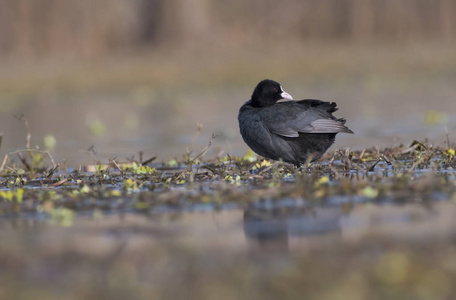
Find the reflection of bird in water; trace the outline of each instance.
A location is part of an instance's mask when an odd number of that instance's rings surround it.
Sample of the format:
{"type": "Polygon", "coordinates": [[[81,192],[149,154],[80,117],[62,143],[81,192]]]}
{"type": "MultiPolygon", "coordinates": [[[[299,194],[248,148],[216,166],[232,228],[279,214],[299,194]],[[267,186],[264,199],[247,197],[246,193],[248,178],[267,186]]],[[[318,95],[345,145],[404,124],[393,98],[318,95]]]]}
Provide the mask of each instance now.
{"type": "Polygon", "coordinates": [[[283,219],[274,212],[265,213],[260,211],[246,210],[244,213],[244,233],[248,240],[254,242],[250,244],[251,250],[259,250],[269,252],[288,252],[288,232],[286,220],[283,219]]]}
{"type": "Polygon", "coordinates": [[[290,238],[305,238],[311,236],[321,235],[321,236],[332,233],[340,234],[340,218],[342,214],[339,208],[335,207],[320,208],[289,206],[283,206],[283,202],[279,201],[256,202],[244,211],[243,227],[245,235],[249,242],[249,247],[250,251],[265,253],[285,253],[289,251],[290,238]]]}

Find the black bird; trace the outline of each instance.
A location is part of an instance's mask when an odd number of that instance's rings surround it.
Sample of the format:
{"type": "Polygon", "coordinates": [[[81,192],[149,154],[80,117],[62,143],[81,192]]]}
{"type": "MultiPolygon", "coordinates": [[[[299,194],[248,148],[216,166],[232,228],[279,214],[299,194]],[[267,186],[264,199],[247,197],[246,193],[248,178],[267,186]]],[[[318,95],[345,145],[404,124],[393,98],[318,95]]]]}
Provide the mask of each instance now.
{"type": "Polygon", "coordinates": [[[250,100],[245,103],[240,109],[238,117],[241,135],[248,146],[255,152],[264,157],[275,160],[282,160],[300,167],[310,157],[312,161],[318,160],[334,142],[336,134],[340,132],[354,133],[344,125],[346,120],[336,118],[331,114],[337,110],[336,103],[310,99],[294,101],[292,97],[282,89],[281,85],[273,80],[265,79],[256,86],[250,100]],[[292,101],[276,102],[281,99],[287,99],[292,101]]]}

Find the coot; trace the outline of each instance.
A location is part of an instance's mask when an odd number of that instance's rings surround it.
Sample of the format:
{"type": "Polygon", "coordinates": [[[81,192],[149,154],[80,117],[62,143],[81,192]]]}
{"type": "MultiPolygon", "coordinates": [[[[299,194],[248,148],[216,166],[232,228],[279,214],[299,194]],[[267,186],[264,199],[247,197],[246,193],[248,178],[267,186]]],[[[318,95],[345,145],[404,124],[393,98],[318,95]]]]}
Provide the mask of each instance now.
{"type": "Polygon", "coordinates": [[[267,79],[260,82],[254,90],[251,99],[244,104],[240,109],[238,117],[241,135],[248,146],[256,153],[269,159],[280,160],[299,166],[306,162],[310,155],[312,161],[319,159],[334,142],[336,134],[340,132],[354,133],[344,125],[347,120],[336,118],[331,114],[337,110],[336,103],[310,99],[294,101],[292,97],[282,89],[280,84],[272,80],[267,79]],[[291,101],[276,102],[281,99],[287,99],[291,101]]]}

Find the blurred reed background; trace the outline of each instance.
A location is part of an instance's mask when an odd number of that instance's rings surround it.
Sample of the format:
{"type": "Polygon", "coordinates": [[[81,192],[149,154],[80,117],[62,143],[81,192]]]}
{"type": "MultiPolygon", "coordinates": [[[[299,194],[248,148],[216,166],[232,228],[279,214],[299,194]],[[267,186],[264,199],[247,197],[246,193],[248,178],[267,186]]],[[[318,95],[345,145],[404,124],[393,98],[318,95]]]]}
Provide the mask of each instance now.
{"type": "Polygon", "coordinates": [[[451,0],[399,0],[326,0],[312,1],[284,0],[279,3],[271,0],[196,1],[174,0],[169,1],[161,0],[95,0],[66,1],[56,0],[1,0],[0,5],[0,53],[3,59],[14,58],[39,59],[51,57],[71,56],[78,59],[97,57],[121,50],[146,47],[152,50],[165,44],[175,47],[187,46],[202,43],[206,46],[216,43],[228,43],[232,46],[244,47],[252,43],[270,44],[278,40],[296,40],[304,42],[328,40],[346,42],[361,41],[366,42],[379,41],[383,42],[426,41],[453,42],[456,37],[456,3],[451,0]]]}
{"type": "Polygon", "coordinates": [[[456,66],[456,2],[449,0],[318,0],[260,1],[256,0],[210,1],[160,0],[0,0],[0,129],[3,133],[2,154],[24,147],[26,131],[22,122],[13,117],[25,113],[31,129],[33,146],[50,147],[58,159],[66,159],[70,163],[86,163],[92,159],[87,149],[94,145],[100,159],[113,156],[126,157],[143,150],[149,156],[158,155],[162,160],[184,153],[199,122],[205,125],[195,147],[204,146],[212,132],[218,134],[213,151],[239,155],[247,149],[240,139],[236,120],[238,107],[248,99],[256,83],[267,77],[278,80],[296,98],[319,98],[338,102],[340,110],[337,115],[349,117],[348,125],[357,133],[354,137],[341,136],[335,146],[360,148],[378,145],[384,146],[426,137],[444,142],[445,126],[451,134],[456,129],[454,113],[456,66]],[[43,138],[50,135],[56,138],[55,146],[44,143],[43,138]]]}

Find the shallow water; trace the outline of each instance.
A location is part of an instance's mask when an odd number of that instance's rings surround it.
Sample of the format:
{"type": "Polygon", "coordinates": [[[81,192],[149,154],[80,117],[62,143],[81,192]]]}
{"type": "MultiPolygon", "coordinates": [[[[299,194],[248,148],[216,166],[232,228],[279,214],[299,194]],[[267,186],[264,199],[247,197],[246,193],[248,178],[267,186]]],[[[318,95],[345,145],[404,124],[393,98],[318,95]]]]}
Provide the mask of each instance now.
{"type": "MultiPolygon", "coordinates": [[[[233,174],[231,179],[216,174],[217,165],[207,164],[214,176],[209,176],[204,165],[190,167],[194,180],[180,184],[177,178],[170,184],[166,181],[183,172],[185,166],[169,167],[159,164],[152,164],[158,172],[148,176],[129,173],[125,179],[115,168],[107,174],[57,172],[52,179],[40,178],[24,182],[24,198],[21,203],[4,199],[0,206],[0,283],[0,296],[10,299],[188,299],[299,299],[305,294],[310,299],[345,299],[345,294],[358,295],[356,299],[407,299],[407,295],[421,299],[452,299],[456,293],[453,283],[456,278],[456,185],[455,170],[443,153],[433,149],[432,160],[421,169],[412,167],[417,156],[428,152],[409,153],[395,163],[378,162],[372,172],[367,171],[377,160],[353,159],[351,169],[344,171],[344,156],[335,156],[330,170],[328,161],[291,172],[285,166],[269,169],[237,169],[234,165],[221,163],[222,174],[233,174]],[[143,185],[130,191],[122,185],[128,179],[134,178],[143,185]],[[51,187],[58,179],[58,175],[68,179],[68,186],[51,187]],[[118,196],[106,196],[111,191],[119,191],[118,196]]],[[[5,185],[16,176],[1,178],[5,185]]],[[[17,189],[2,187],[1,193],[17,189]]],[[[377,152],[367,151],[366,158],[377,152]]]]}
{"type": "Polygon", "coordinates": [[[456,236],[456,205],[448,202],[436,202],[429,204],[408,204],[404,205],[360,203],[348,209],[342,206],[308,206],[304,202],[292,203],[285,201],[271,208],[264,204],[255,204],[245,209],[225,209],[221,211],[163,212],[148,215],[127,213],[107,214],[101,217],[80,216],[69,229],[26,218],[0,223],[0,238],[8,243],[0,246],[0,263],[3,295],[21,300],[35,294],[35,299],[67,299],[108,297],[112,299],[142,299],[159,298],[212,299],[216,296],[225,299],[274,299],[280,295],[286,299],[296,299],[296,294],[308,294],[311,299],[325,299],[344,290],[377,299],[384,297],[385,289],[392,293],[389,299],[400,299],[409,294],[425,299],[450,299],[456,292],[450,283],[455,277],[456,248],[452,242],[456,236]],[[443,282],[436,285],[423,279],[437,274],[443,282]]]}
{"type": "Polygon", "coordinates": [[[311,206],[302,202],[289,204],[285,201],[270,207],[264,203],[257,203],[245,209],[231,207],[218,211],[201,209],[173,211],[158,211],[148,215],[123,212],[114,212],[95,217],[88,214],[80,214],[71,228],[65,228],[36,223],[38,220],[24,218],[1,221],[2,234],[11,234],[18,230],[19,235],[28,236],[27,230],[46,236],[47,242],[40,247],[57,247],[62,241],[81,245],[76,247],[81,251],[95,254],[103,244],[104,240],[118,241],[120,235],[134,245],[138,240],[151,238],[150,242],[159,243],[161,239],[178,241],[184,239],[193,244],[194,250],[205,252],[204,248],[222,245],[224,249],[236,252],[247,250],[251,244],[263,243],[283,244],[281,248],[287,251],[297,251],[308,243],[329,238],[336,238],[346,242],[356,241],[370,236],[387,235],[387,238],[423,241],[438,237],[453,236],[456,229],[456,207],[453,203],[437,201],[431,204],[412,204],[400,205],[389,203],[376,204],[368,203],[359,203],[349,208],[342,206],[311,206]],[[92,238],[97,235],[101,241],[94,241],[89,249],[83,240],[92,238]],[[60,234],[74,234],[73,239],[82,241],[71,241],[60,234]],[[37,229],[30,229],[34,222],[37,229]]]}

